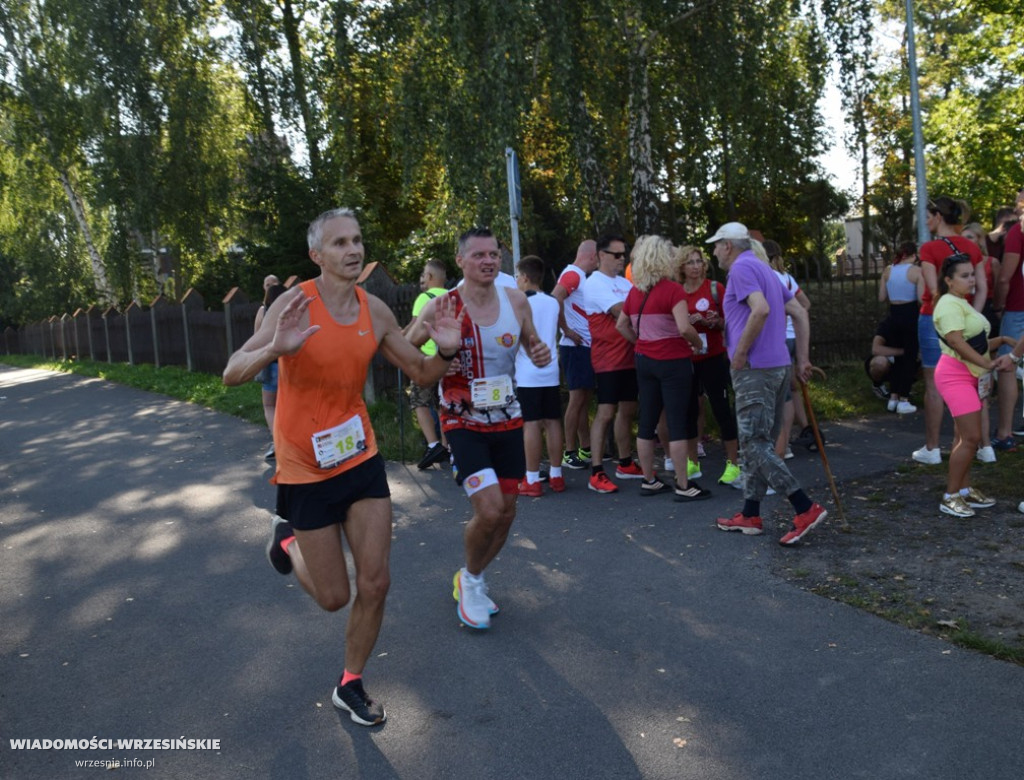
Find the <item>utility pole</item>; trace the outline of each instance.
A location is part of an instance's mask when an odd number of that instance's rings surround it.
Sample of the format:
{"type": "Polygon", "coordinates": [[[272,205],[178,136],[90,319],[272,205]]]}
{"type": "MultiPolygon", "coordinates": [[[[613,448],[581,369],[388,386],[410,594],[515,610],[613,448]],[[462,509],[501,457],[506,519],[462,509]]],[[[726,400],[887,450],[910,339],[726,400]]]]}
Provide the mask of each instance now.
{"type": "Polygon", "coordinates": [[[915,157],[915,174],[917,205],[916,206],[918,243],[922,244],[931,239],[927,226],[927,191],[924,156],[924,149],[917,70],[912,0],[906,0],[906,19],[907,55],[908,61],[915,157]]]}

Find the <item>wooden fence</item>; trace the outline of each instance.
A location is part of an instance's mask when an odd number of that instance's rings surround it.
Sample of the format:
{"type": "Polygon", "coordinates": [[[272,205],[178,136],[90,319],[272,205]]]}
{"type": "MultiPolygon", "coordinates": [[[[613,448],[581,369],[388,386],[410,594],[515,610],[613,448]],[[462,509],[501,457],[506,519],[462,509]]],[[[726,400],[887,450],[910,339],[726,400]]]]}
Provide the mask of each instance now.
{"type": "MultiPolygon", "coordinates": [[[[255,316],[262,302],[249,300],[240,289],[234,288],[212,309],[197,291],[191,288],[179,303],[159,296],[147,306],[134,302],[123,311],[92,307],[3,331],[2,354],[33,354],[57,360],[88,359],[101,362],[173,366],[214,374],[222,373],[230,355],[252,335],[255,316]]],[[[358,281],[366,289],[385,300],[402,326],[410,319],[412,304],[419,292],[418,284],[396,284],[381,264],[370,263],[358,281]]],[[[367,387],[369,400],[382,393],[391,394],[398,385],[396,370],[378,354],[374,359],[367,387]]],[[[292,278],[285,285],[290,287],[299,280],[292,278]]]]}
{"type": "MultiPolygon", "coordinates": [[[[221,374],[229,356],[251,336],[259,301],[249,301],[242,291],[235,287],[212,309],[193,288],[178,303],[159,296],[147,306],[133,302],[124,312],[93,307],[3,331],[3,354],[34,354],[61,360],[86,358],[98,361],[185,367],[189,370],[221,374]]],[[[862,358],[868,353],[877,322],[885,316],[887,306],[877,301],[878,275],[836,276],[820,266],[802,265],[795,274],[811,301],[812,362],[823,365],[862,358]]],[[[397,284],[380,263],[369,263],[357,283],[386,302],[402,326],[410,320],[412,303],[420,292],[417,284],[397,284]]],[[[379,355],[374,358],[367,384],[367,399],[372,402],[377,396],[395,397],[402,381],[395,368],[379,355]]],[[[297,283],[293,277],[285,285],[297,283]]]]}

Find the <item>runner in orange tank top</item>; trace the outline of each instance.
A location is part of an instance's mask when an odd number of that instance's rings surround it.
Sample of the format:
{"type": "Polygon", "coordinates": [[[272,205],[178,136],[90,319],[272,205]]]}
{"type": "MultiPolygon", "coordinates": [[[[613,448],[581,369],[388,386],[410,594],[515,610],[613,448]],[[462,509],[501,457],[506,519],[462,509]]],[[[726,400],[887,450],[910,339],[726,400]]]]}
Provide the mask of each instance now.
{"type": "Polygon", "coordinates": [[[462,323],[449,300],[440,303],[426,333],[438,346],[437,355],[426,356],[404,337],[392,311],[379,299],[355,286],[365,259],[359,224],[351,210],[337,209],[323,213],[308,228],[309,257],[320,269],[320,275],[281,296],[268,310],[259,330],[229,359],[223,378],[225,385],[241,385],[274,360],[279,360],[280,372],[274,435],[277,458],[277,510],[267,551],[272,566],[283,575],[293,571],[302,586],[325,611],[337,611],[349,603],[351,594],[342,538],[347,540],[354,564],[356,587],[346,630],[344,670],[332,697],[335,706],[348,712],[354,722],[372,727],[386,719],[384,708],[366,694],[361,675],[378,636],[390,581],[389,557],[392,522],[390,491],[362,395],[368,367],[377,350],[419,384],[435,383],[446,372],[460,344],[462,323]]]}

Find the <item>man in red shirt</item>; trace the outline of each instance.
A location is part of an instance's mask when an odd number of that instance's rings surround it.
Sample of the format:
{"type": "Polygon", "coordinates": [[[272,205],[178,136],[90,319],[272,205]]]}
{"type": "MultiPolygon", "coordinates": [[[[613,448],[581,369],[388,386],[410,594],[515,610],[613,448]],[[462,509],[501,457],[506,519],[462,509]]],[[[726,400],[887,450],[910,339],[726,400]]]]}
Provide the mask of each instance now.
{"type": "Polygon", "coordinates": [[[600,493],[614,493],[619,489],[607,476],[602,465],[607,427],[614,420],[614,432],[618,453],[617,478],[641,479],[644,473],[632,459],[631,450],[632,425],[636,416],[638,395],[634,348],[616,328],[619,312],[633,284],[620,275],[628,253],[623,238],[616,236],[604,236],[597,240],[598,268],[587,280],[584,289],[584,299],[591,335],[591,357],[597,388],[597,411],[591,428],[592,466],[589,488],[600,493]]]}
{"type": "MultiPolygon", "coordinates": [[[[1024,247],[1021,224],[1017,221],[1005,235],[1003,255],[999,276],[995,286],[994,307],[996,313],[1001,314],[1000,335],[1019,340],[1024,333],[1024,278],[1020,265],[1021,254],[1024,247]]],[[[1014,411],[1019,397],[1019,390],[1015,370],[997,371],[999,418],[993,446],[998,442],[1002,451],[1011,451],[1016,448],[1012,436],[1014,411]]],[[[998,350],[1000,355],[1008,353],[1010,349],[1005,345],[998,350]]],[[[1019,212],[1024,204],[1024,197],[1019,197],[1017,207],[1019,212]]]]}

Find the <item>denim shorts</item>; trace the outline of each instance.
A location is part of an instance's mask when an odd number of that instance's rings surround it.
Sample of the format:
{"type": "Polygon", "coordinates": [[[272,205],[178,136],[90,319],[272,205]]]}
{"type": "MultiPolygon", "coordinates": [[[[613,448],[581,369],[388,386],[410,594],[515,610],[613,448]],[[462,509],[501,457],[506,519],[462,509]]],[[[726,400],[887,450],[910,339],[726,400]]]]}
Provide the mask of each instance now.
{"type": "Polygon", "coordinates": [[[938,335],[935,329],[932,315],[920,315],[918,319],[918,337],[921,362],[924,368],[935,368],[942,353],[940,347],[938,335]]]}
{"type": "Polygon", "coordinates": [[[264,370],[264,380],[262,386],[263,391],[275,393],[278,391],[278,381],[279,371],[278,362],[275,360],[267,365],[264,370]]]}
{"type": "MultiPolygon", "coordinates": [[[[999,335],[1019,339],[1024,331],[1024,311],[1004,311],[1002,317],[999,330],[999,335]]],[[[1007,345],[1001,345],[998,352],[999,355],[1006,354],[1012,350],[1012,347],[1007,345]]]]}

